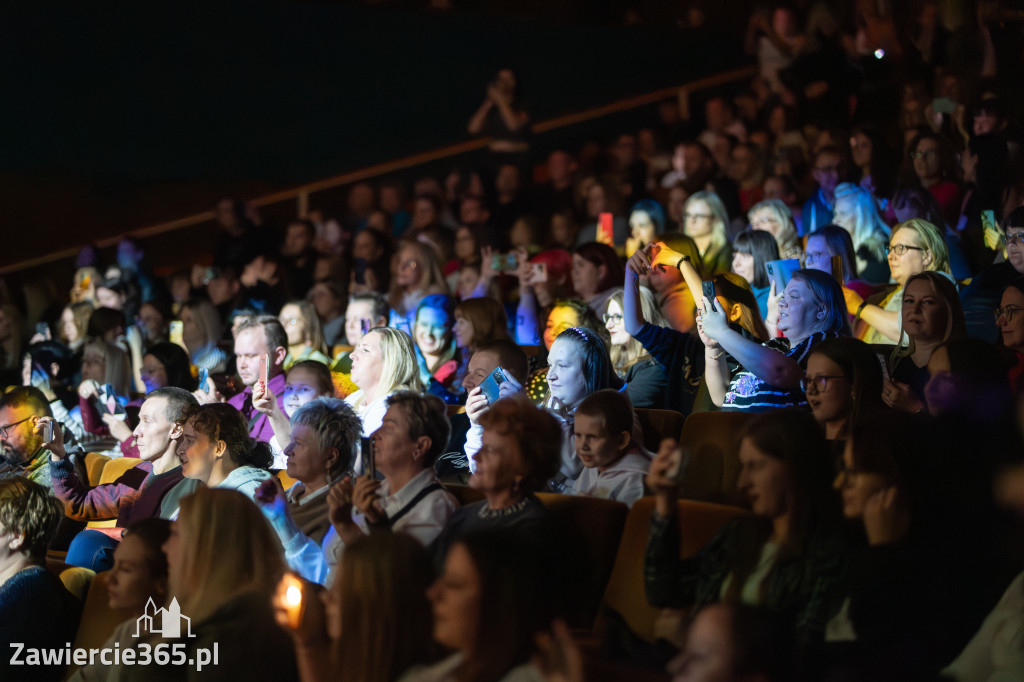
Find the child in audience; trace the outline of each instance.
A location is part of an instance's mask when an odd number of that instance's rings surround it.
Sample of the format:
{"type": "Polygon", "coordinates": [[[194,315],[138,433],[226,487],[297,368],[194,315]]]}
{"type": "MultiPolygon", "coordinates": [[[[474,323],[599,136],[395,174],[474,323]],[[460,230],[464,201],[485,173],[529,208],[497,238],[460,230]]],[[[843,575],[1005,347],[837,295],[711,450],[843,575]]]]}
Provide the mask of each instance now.
{"type": "Polygon", "coordinates": [[[256,409],[267,414],[275,435],[269,442],[274,454],[273,469],[280,470],[287,468],[287,458],[284,451],[291,439],[290,417],[302,406],[320,397],[333,397],[334,387],[330,370],[324,363],[313,360],[304,360],[296,363],[287,371],[286,382],[283,392],[283,410],[268,386],[263,388],[261,392],[254,391],[253,404],[256,409]]]}
{"type": "Polygon", "coordinates": [[[644,479],[649,469],[650,461],[646,451],[632,439],[633,409],[629,399],[623,393],[608,388],[596,392],[584,399],[576,410],[574,424],[574,441],[576,453],[584,468],[572,489],[573,495],[583,495],[618,501],[630,506],[644,494],[644,479]]]}

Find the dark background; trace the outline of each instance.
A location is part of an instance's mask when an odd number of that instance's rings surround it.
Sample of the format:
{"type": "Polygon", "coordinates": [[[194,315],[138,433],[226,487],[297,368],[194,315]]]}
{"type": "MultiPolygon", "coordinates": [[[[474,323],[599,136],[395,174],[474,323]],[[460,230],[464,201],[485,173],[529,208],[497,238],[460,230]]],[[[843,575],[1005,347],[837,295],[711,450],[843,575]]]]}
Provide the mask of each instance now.
{"type": "MultiPolygon", "coordinates": [[[[699,78],[747,63],[736,31],[681,30],[671,26],[626,28],[518,20],[492,13],[451,15],[327,4],[258,5],[212,8],[140,4],[132,6],[88,5],[4,10],[0,47],[4,68],[0,114],[0,231],[4,236],[0,267],[204,210],[221,196],[250,197],[467,139],[465,124],[482,100],[485,87],[498,68],[509,64],[520,72],[534,122],[699,78]]],[[[154,241],[153,249],[176,248],[188,254],[190,238],[154,241]]],[[[592,123],[585,134],[601,135],[592,123]]]]}

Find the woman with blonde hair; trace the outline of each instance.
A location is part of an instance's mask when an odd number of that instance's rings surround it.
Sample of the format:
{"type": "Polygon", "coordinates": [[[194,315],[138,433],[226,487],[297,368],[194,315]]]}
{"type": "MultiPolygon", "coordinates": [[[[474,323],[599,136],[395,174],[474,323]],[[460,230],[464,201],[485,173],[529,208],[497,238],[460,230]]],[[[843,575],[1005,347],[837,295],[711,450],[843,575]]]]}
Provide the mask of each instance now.
{"type": "Polygon", "coordinates": [[[779,247],[780,258],[785,259],[793,258],[802,259],[802,250],[792,214],[783,201],[778,199],[768,199],[755,204],[748,213],[751,229],[766,231],[774,237],[779,247]]]}
{"type": "Polygon", "coordinates": [[[86,300],[66,305],[60,316],[58,338],[74,352],[79,352],[84,344],[88,323],[94,309],[92,304],[86,300]]]}
{"type": "Polygon", "coordinates": [[[191,299],[182,304],[179,316],[182,323],[182,340],[189,355],[192,364],[201,369],[207,369],[210,373],[223,372],[226,368],[227,355],[216,345],[222,333],[222,322],[216,307],[210,301],[203,299],[191,299]]]}
{"type": "Polygon", "coordinates": [[[933,224],[917,217],[899,224],[894,228],[887,248],[889,269],[896,287],[876,302],[868,302],[850,290],[845,291],[848,312],[864,322],[865,326],[857,336],[870,344],[898,343],[901,335],[900,326],[904,287],[909,278],[924,271],[935,271],[944,274],[953,282],[947,246],[942,232],[933,224]]]}
{"type": "Polygon", "coordinates": [[[288,355],[285,360],[284,369],[289,370],[295,363],[305,360],[314,360],[329,365],[330,359],[327,354],[329,350],[326,344],[320,322],[312,303],[304,300],[295,300],[287,303],[282,307],[278,319],[288,335],[288,355]]]}
{"type": "Polygon", "coordinates": [[[297,624],[289,621],[286,602],[288,586],[295,584],[286,579],[281,582],[275,602],[279,624],[291,632],[295,645],[301,678],[305,682],[334,679],[344,682],[392,682],[414,665],[427,663],[435,659],[431,633],[432,628],[431,607],[426,595],[433,573],[430,556],[422,544],[405,533],[376,533],[354,540],[342,554],[337,578],[329,589],[317,596],[308,582],[303,584],[304,615],[297,624]]]}
{"type": "Polygon", "coordinates": [[[351,378],[359,390],[348,396],[345,400],[363,421],[363,436],[368,437],[380,427],[387,409],[386,398],[397,390],[411,390],[421,392],[425,390],[420,378],[413,343],[408,333],[389,327],[376,327],[366,333],[351,354],[352,365],[351,378]]]}
{"type": "Polygon", "coordinates": [[[411,335],[416,310],[423,297],[432,294],[449,294],[438,256],[429,245],[415,239],[407,239],[401,241],[393,262],[392,286],[388,296],[391,312],[390,326],[399,329],[411,335]]]}
{"type": "Polygon", "coordinates": [[[729,271],[732,263],[732,251],[727,238],[728,215],[723,203],[716,193],[709,191],[699,191],[690,196],[684,206],[682,233],[694,240],[699,250],[705,275],[709,277],[729,271]]]}
{"type": "MultiPolygon", "coordinates": [[[[194,494],[182,498],[179,516],[164,547],[169,569],[169,593],[177,601],[182,615],[190,619],[181,623],[181,641],[187,651],[185,659],[197,660],[198,649],[213,650],[215,642],[219,652],[219,664],[209,670],[215,679],[295,679],[297,674],[292,647],[287,634],[276,624],[272,606],[272,595],[286,568],[281,543],[257,506],[242,493],[232,490],[200,487],[194,494]]],[[[127,669],[144,671],[140,678],[148,674],[145,666],[127,669]]]]}
{"type": "MultiPolygon", "coordinates": [[[[634,338],[627,329],[624,319],[624,291],[617,291],[608,301],[603,318],[611,338],[610,355],[616,374],[627,383],[626,392],[634,407],[662,409],[666,407],[667,370],[651,354],[640,341],[634,338]]],[[[669,327],[668,322],[655,302],[653,296],[648,289],[642,288],[640,292],[640,301],[643,317],[648,323],[661,327],[669,327]]]]}
{"type": "Polygon", "coordinates": [[[885,257],[890,230],[878,212],[874,198],[868,190],[851,183],[842,183],[836,188],[833,223],[845,229],[851,234],[856,257],[857,271],[861,279],[875,284],[887,282],[890,276],[885,257]]]}

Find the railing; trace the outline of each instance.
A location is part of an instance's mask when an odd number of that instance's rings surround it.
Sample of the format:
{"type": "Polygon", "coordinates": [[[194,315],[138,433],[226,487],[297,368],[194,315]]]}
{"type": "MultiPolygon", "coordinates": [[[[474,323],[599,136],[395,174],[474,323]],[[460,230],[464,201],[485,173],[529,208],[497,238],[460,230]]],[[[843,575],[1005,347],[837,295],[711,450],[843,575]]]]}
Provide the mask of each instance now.
{"type": "MultiPolygon", "coordinates": [[[[258,208],[293,200],[297,202],[297,215],[306,215],[311,194],[386,175],[443,159],[483,149],[488,145],[488,139],[474,139],[348,172],[294,188],[249,199],[248,203],[258,208]]],[[[691,93],[705,90],[756,75],[756,66],[747,66],[696,80],[683,86],[670,87],[620,100],[611,104],[535,123],[532,129],[535,134],[542,134],[584,122],[646,106],[676,95],[684,88],[691,93]]],[[[102,249],[112,247],[125,237],[139,240],[214,220],[215,216],[211,209],[178,219],[132,230],[119,236],[99,240],[94,244],[102,249]]],[[[75,257],[82,246],[78,246],[45,254],[16,264],[0,267],[0,276],[75,257]]]]}

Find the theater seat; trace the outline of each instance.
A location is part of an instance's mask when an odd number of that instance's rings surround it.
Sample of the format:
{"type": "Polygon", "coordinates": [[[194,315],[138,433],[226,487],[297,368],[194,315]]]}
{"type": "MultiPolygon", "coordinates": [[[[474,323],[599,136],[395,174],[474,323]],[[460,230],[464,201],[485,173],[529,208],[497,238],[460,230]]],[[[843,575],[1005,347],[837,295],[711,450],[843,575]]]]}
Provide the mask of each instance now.
{"type": "MultiPolygon", "coordinates": [[[[140,464],[143,460],[136,458],[111,458],[107,457],[99,477],[97,485],[112,483],[129,470],[140,464]]],[[[116,526],[116,519],[109,519],[107,520],[91,521],[87,523],[87,528],[104,528],[116,526]]]]}
{"type": "Polygon", "coordinates": [[[98,485],[104,468],[111,458],[105,455],[94,453],[86,453],[84,460],[84,465],[87,475],[87,481],[90,486],[98,485]]]}
{"type": "MultiPolygon", "coordinates": [[[[644,590],[643,563],[651,516],[654,506],[654,497],[640,498],[629,510],[613,569],[603,599],[604,606],[615,611],[636,635],[649,642],[655,641],[654,626],[659,610],[647,603],[644,590]]],[[[749,512],[740,508],[691,500],[678,500],[677,505],[682,533],[681,556],[685,558],[694,554],[707,544],[726,521],[749,512]]],[[[595,633],[604,628],[603,618],[599,618],[595,633]]]]}
{"type": "Polygon", "coordinates": [[[580,547],[570,547],[570,551],[578,550],[582,561],[579,590],[566,620],[571,627],[590,630],[593,626],[619,547],[629,508],[622,503],[598,498],[547,493],[538,493],[538,497],[556,521],[561,522],[570,535],[569,541],[580,540],[580,547]]]}
{"type": "Polygon", "coordinates": [[[454,415],[465,413],[465,405],[446,405],[447,416],[449,417],[456,416],[454,415]]]}
{"type": "Polygon", "coordinates": [[[653,453],[657,453],[663,440],[667,438],[679,440],[685,418],[683,414],[674,410],[643,408],[634,408],[634,412],[644,432],[644,446],[653,453]]]}
{"type": "Polygon", "coordinates": [[[71,566],[66,568],[60,572],[59,577],[66,589],[80,601],[84,600],[91,584],[96,575],[95,571],[87,568],[75,566],[71,566]]]}
{"type": "Polygon", "coordinates": [[[680,442],[689,455],[682,483],[681,496],[685,498],[742,506],[746,506],[746,500],[736,489],[739,467],[737,452],[740,433],[744,424],[754,415],[738,412],[704,412],[691,414],[683,424],[680,442]]]}
{"type": "Polygon", "coordinates": [[[274,473],[282,485],[283,489],[287,492],[298,480],[290,477],[285,470],[276,470],[274,473]]]}
{"type": "MultiPolygon", "coordinates": [[[[104,572],[96,575],[89,587],[84,603],[80,622],[73,648],[100,648],[113,632],[119,624],[129,617],[128,613],[111,609],[108,602],[107,578],[110,572],[104,572]]],[[[66,673],[70,675],[78,666],[71,665],[66,673]]]]}
{"type": "Polygon", "coordinates": [[[446,484],[443,486],[454,496],[461,506],[465,506],[485,499],[484,494],[466,485],[454,484],[446,484]]]}

